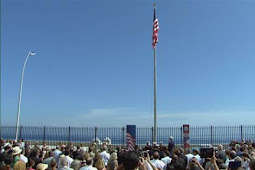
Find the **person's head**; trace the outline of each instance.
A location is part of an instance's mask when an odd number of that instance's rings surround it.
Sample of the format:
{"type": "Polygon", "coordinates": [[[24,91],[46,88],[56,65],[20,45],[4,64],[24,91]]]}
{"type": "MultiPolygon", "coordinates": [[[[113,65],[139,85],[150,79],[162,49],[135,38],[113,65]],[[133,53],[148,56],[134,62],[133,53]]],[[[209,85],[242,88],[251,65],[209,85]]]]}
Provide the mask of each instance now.
{"type": "Polygon", "coordinates": [[[234,159],[236,156],[236,152],[235,151],[231,151],[229,154],[229,158],[232,159],[234,159]]]}
{"type": "Polygon", "coordinates": [[[38,149],[37,148],[33,148],[32,150],[31,148],[30,155],[32,157],[39,156],[40,153],[38,149]]]}
{"type": "Polygon", "coordinates": [[[173,155],[172,160],[172,162],[177,162],[178,158],[178,156],[177,155],[173,155]]]}
{"type": "Polygon", "coordinates": [[[95,155],[95,160],[101,159],[100,153],[96,152],[95,155]]]}
{"type": "Polygon", "coordinates": [[[240,150],[240,145],[238,144],[235,145],[235,150],[238,151],[240,150]]]}
{"type": "Polygon", "coordinates": [[[49,151],[49,157],[54,157],[54,152],[53,151],[49,151]]]}
{"type": "Polygon", "coordinates": [[[64,156],[67,156],[71,153],[70,152],[69,149],[65,150],[64,154],[66,155],[64,156]]]}
{"type": "Polygon", "coordinates": [[[12,161],[13,163],[13,158],[11,154],[7,154],[3,157],[6,157],[4,159],[4,163],[7,165],[11,165],[12,161]]]}
{"type": "Polygon", "coordinates": [[[110,159],[115,160],[117,160],[118,159],[117,154],[116,152],[112,152],[111,157],[110,155],[110,159]]]}
{"type": "Polygon", "coordinates": [[[13,149],[13,153],[12,151],[13,156],[20,156],[20,155],[22,151],[19,146],[15,146],[13,149]]]}
{"type": "Polygon", "coordinates": [[[225,150],[225,153],[228,157],[230,153],[230,151],[229,150],[225,150]]]}
{"type": "Polygon", "coordinates": [[[66,157],[61,157],[60,160],[60,165],[63,167],[68,165],[68,161],[66,157]]]}
{"type": "Polygon", "coordinates": [[[105,168],[105,165],[103,160],[102,159],[98,159],[95,164],[95,167],[99,170],[101,170],[105,168]]]}
{"type": "MultiPolygon", "coordinates": [[[[83,158],[83,160],[87,160],[89,157],[90,159],[90,157],[89,153],[84,153],[83,158]]],[[[100,156],[100,155],[99,154],[99,156],[100,156]]]]}
{"type": "Polygon", "coordinates": [[[171,135],[169,138],[169,141],[173,141],[173,137],[171,135]]]}
{"type": "Polygon", "coordinates": [[[255,159],[255,151],[251,151],[250,153],[251,159],[255,159]]]}
{"type": "Polygon", "coordinates": [[[218,145],[218,151],[219,151],[223,150],[223,146],[221,145],[222,144],[218,145]]]}
{"type": "Polygon", "coordinates": [[[22,161],[20,160],[16,162],[13,167],[13,170],[25,170],[26,168],[26,164],[22,161]]]}
{"type": "Polygon", "coordinates": [[[36,170],[46,170],[48,168],[48,164],[39,163],[36,167],[36,170]]]}
{"type": "Polygon", "coordinates": [[[179,157],[181,154],[180,150],[179,149],[175,151],[175,154],[179,157]]]}
{"type": "Polygon", "coordinates": [[[180,153],[183,154],[184,154],[184,149],[183,148],[179,148],[180,153]]]}
{"type": "Polygon", "coordinates": [[[196,149],[193,150],[193,155],[198,155],[199,153],[200,152],[196,149]]]}
{"type": "Polygon", "coordinates": [[[189,154],[191,154],[191,150],[190,149],[186,149],[186,153],[189,154]]]}
{"type": "Polygon", "coordinates": [[[165,156],[169,156],[170,158],[170,153],[167,149],[164,153],[165,156]]]}
{"type": "Polygon", "coordinates": [[[86,164],[90,166],[91,165],[93,164],[93,159],[94,158],[90,157],[86,159],[86,164]]]}
{"type": "Polygon", "coordinates": [[[157,159],[156,160],[160,158],[159,152],[158,151],[154,151],[153,154],[153,159],[157,159]]]}
{"type": "Polygon", "coordinates": [[[4,149],[6,153],[7,152],[11,149],[11,145],[9,143],[5,143],[4,145],[4,149]]]}
{"type": "Polygon", "coordinates": [[[53,158],[50,162],[50,168],[52,169],[57,167],[57,163],[55,159],[53,158]]]}
{"type": "Polygon", "coordinates": [[[106,151],[107,150],[107,146],[105,144],[102,148],[102,151],[106,151]]]}
{"type": "Polygon", "coordinates": [[[189,163],[191,170],[193,167],[193,170],[195,166],[196,168],[196,161],[197,161],[196,157],[193,157],[190,161],[190,165],[189,163]]]}
{"type": "Polygon", "coordinates": [[[81,162],[78,160],[73,160],[71,164],[70,168],[73,168],[75,170],[79,170],[80,168],[81,162]]]}
{"type": "Polygon", "coordinates": [[[139,166],[139,156],[137,152],[133,151],[128,151],[130,152],[124,152],[122,157],[123,165],[124,169],[127,170],[133,170],[139,166]]]}

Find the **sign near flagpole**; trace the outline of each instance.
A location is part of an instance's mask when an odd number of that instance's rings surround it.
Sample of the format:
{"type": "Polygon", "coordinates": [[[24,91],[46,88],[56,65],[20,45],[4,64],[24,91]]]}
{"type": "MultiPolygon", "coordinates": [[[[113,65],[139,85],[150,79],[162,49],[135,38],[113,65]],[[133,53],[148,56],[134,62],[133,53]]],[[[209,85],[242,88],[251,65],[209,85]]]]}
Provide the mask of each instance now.
{"type": "Polygon", "coordinates": [[[190,129],[188,124],[184,124],[183,126],[183,130],[184,144],[184,148],[186,152],[188,149],[190,149],[190,140],[189,136],[190,132],[190,129]]]}

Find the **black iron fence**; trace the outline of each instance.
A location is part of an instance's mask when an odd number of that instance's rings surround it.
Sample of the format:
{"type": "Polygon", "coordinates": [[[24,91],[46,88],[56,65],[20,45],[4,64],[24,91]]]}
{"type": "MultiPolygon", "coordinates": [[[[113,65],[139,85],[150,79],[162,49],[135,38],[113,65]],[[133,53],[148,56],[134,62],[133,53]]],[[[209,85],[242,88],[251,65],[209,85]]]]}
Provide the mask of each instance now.
{"type": "MultiPolygon", "coordinates": [[[[126,141],[126,127],[50,127],[46,126],[42,127],[24,126],[20,126],[19,131],[19,138],[35,142],[40,140],[40,142],[44,141],[48,143],[56,144],[62,142],[73,142],[74,144],[83,143],[91,143],[92,140],[97,139],[103,142],[106,138],[110,139],[112,144],[117,145],[125,145],[126,141]]],[[[255,140],[255,125],[242,125],[238,126],[216,126],[190,127],[190,145],[210,144],[214,145],[221,144],[228,144],[232,140],[241,141],[243,138],[247,140],[255,140]]],[[[162,142],[164,144],[168,143],[169,136],[173,136],[176,144],[182,147],[183,141],[183,132],[182,127],[158,127],[157,130],[157,136],[158,142],[162,142]]],[[[144,145],[147,141],[152,143],[153,139],[153,133],[154,129],[150,127],[136,127],[136,143],[139,145],[144,145]]],[[[5,139],[15,139],[16,127],[12,126],[1,126],[1,137],[5,139]]]]}

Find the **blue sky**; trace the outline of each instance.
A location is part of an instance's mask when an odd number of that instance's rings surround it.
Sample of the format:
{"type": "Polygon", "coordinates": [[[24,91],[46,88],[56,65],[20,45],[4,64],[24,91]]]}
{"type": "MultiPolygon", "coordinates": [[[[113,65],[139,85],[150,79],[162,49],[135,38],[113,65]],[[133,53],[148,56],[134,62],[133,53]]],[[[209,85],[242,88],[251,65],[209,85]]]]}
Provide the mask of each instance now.
{"type": "MultiPolygon", "coordinates": [[[[1,107],[2,125],[15,125],[16,119],[20,78],[23,64],[29,50],[35,51],[36,55],[30,57],[25,70],[20,125],[73,126],[124,126],[128,124],[135,124],[139,126],[153,126],[153,50],[151,46],[153,7],[153,1],[147,0],[132,0],[126,1],[114,0],[104,1],[96,0],[92,1],[78,0],[49,0],[37,1],[1,0],[1,107]]],[[[255,12],[255,0],[163,0],[156,2],[160,28],[157,47],[158,63],[158,126],[180,126],[187,123],[191,125],[237,125],[254,124],[255,114],[255,24],[254,20],[255,12]]]]}

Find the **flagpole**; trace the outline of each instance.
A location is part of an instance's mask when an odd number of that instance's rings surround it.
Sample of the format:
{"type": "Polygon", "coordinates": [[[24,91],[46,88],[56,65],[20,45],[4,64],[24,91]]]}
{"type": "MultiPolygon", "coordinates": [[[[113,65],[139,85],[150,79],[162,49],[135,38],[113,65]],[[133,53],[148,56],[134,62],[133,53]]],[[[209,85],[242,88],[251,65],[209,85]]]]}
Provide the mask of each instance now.
{"type": "Polygon", "coordinates": [[[24,63],[22,72],[20,85],[19,94],[18,108],[17,115],[16,130],[16,134],[15,139],[17,142],[18,138],[19,122],[20,114],[20,110],[22,95],[23,81],[24,73],[26,65],[27,62],[30,55],[31,55],[31,51],[29,51],[29,52],[24,63]]]}
{"type": "Polygon", "coordinates": [[[157,64],[156,51],[156,47],[155,45],[154,52],[154,132],[153,136],[154,134],[153,140],[154,138],[154,142],[157,142],[157,64]]]}
{"type": "MultiPolygon", "coordinates": [[[[157,142],[157,65],[156,50],[156,42],[155,45],[153,49],[154,49],[154,126],[153,137],[154,141],[152,142],[157,142]]],[[[156,19],[155,17],[156,5],[154,2],[154,19],[156,19]]]]}

